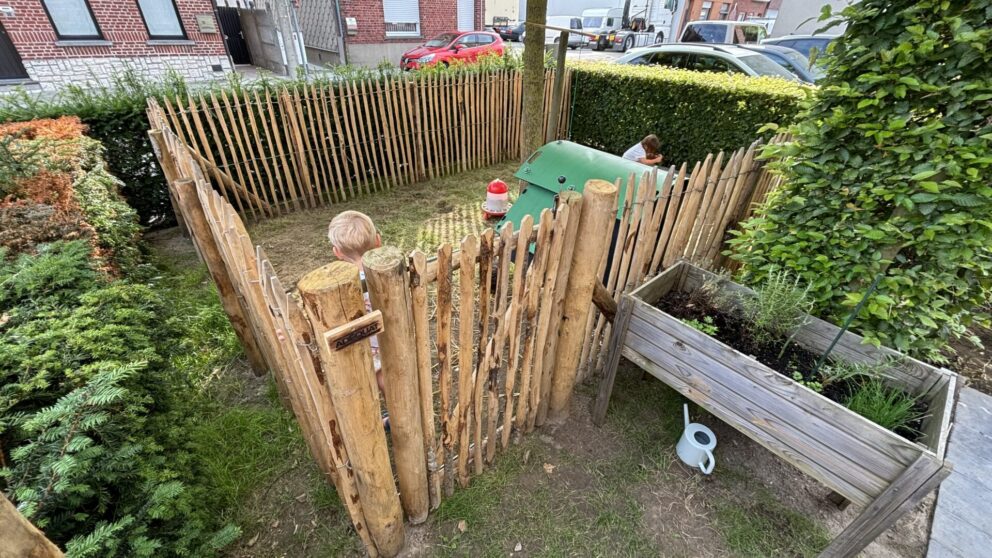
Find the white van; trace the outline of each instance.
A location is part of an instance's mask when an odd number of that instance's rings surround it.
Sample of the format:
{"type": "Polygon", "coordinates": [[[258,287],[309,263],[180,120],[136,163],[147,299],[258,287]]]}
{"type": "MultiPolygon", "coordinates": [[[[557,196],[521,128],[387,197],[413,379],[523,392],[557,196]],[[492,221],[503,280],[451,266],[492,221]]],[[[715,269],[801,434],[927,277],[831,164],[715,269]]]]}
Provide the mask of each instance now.
{"type": "MultiPolygon", "coordinates": [[[[550,16],[546,18],[546,25],[561,28],[583,31],[582,18],[577,16],[550,16]]],[[[587,41],[585,36],[575,33],[569,33],[568,46],[571,49],[579,48],[585,45],[587,41]]],[[[560,31],[553,29],[545,29],[545,44],[555,44],[559,42],[560,38],[560,31]]],[[[521,42],[524,42],[527,31],[521,34],[521,42]]]]}

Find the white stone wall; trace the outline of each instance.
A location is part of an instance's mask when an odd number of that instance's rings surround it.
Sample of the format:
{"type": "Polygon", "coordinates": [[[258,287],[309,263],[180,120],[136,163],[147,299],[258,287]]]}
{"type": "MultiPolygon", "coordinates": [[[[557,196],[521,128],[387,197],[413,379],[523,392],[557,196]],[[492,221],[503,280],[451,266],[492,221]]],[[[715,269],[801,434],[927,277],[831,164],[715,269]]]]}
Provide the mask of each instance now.
{"type": "Polygon", "coordinates": [[[107,85],[111,77],[132,69],[138,74],[154,80],[164,78],[170,69],[174,70],[191,82],[209,81],[223,76],[224,72],[233,70],[227,56],[155,56],[153,57],[117,58],[80,58],[25,60],[24,65],[31,79],[37,82],[43,91],[55,91],[69,84],[84,86],[107,85]],[[214,72],[213,65],[219,65],[222,71],[214,72]]]}

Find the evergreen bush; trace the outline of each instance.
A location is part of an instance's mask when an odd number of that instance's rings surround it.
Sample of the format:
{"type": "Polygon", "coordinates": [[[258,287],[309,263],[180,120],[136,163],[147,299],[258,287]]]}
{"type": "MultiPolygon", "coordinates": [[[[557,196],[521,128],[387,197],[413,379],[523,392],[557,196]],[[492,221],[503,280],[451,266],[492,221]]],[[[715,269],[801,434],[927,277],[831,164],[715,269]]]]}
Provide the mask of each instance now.
{"type": "Polygon", "coordinates": [[[733,257],[742,262],[746,282],[759,282],[774,270],[787,269],[802,276],[816,302],[815,315],[840,323],[865,295],[876,277],[882,278],[852,325],[870,341],[940,362],[947,338],[965,335],[970,324],[988,322],[989,316],[981,307],[989,300],[992,278],[992,110],[992,0],[863,0],[840,12],[849,25],[843,35],[831,44],[823,58],[827,73],[817,94],[790,129],[795,141],[767,148],[764,155],[780,159],[774,166],[786,180],[769,198],[759,216],[744,225],[744,233],[733,241],[733,257]]]}
{"type": "Polygon", "coordinates": [[[72,556],[208,556],[238,536],[238,528],[223,525],[206,501],[197,459],[190,453],[188,433],[197,429],[198,405],[193,386],[195,370],[169,366],[180,349],[173,340],[180,336],[181,317],[173,316],[153,285],[112,279],[97,270],[88,244],[83,240],[40,245],[37,251],[10,258],[0,251],[0,450],[4,457],[0,471],[0,486],[22,512],[72,556]]]}
{"type": "Polygon", "coordinates": [[[659,67],[597,63],[572,66],[573,82],[571,104],[570,137],[573,141],[619,155],[651,133],[659,137],[666,165],[703,160],[707,154],[738,149],[751,143],[759,136],[759,131],[766,123],[791,124],[800,109],[800,102],[811,94],[811,88],[777,78],[744,76],[739,74],[707,73],[659,67]]]}

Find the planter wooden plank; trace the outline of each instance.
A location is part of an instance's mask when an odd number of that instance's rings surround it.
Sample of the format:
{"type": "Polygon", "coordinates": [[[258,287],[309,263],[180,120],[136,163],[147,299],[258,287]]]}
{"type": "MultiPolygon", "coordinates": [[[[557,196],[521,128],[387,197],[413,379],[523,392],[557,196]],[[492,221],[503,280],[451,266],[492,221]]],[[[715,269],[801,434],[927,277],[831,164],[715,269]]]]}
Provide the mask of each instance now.
{"type": "MultiPolygon", "coordinates": [[[[888,358],[897,359],[900,364],[889,371],[893,383],[915,395],[924,395],[930,390],[943,373],[938,369],[885,347],[876,347],[864,343],[862,336],[846,331],[832,351],[832,356],[848,362],[857,363],[875,363],[888,358]]],[[[839,330],[836,326],[818,318],[810,316],[809,322],[796,333],[794,341],[816,352],[824,352],[833,341],[839,330]]],[[[716,275],[683,262],[679,265],[686,266],[685,278],[681,286],[682,290],[691,291],[703,285],[709,279],[717,279],[716,275]]],[[[753,293],[750,289],[725,281],[721,288],[744,293],[753,293]]]]}
{"type": "Polygon", "coordinates": [[[790,463],[801,471],[812,476],[852,501],[864,505],[870,502],[873,497],[857,487],[852,485],[829,468],[822,466],[814,460],[809,459],[803,454],[769,436],[757,425],[749,421],[738,420],[742,413],[740,407],[734,408],[734,398],[722,398],[717,396],[711,386],[698,380],[691,381],[692,369],[680,363],[674,365],[681,374],[672,374],[669,369],[655,363],[659,360],[673,360],[671,356],[656,348],[633,332],[628,331],[622,350],[624,356],[652,375],[666,383],[684,396],[702,406],[719,419],[731,425],[773,453],[790,463]]]}
{"type": "MultiPolygon", "coordinates": [[[[772,412],[769,408],[775,404],[775,393],[762,392],[761,387],[742,377],[736,377],[735,370],[707,361],[711,358],[679,343],[659,344],[646,339],[637,326],[636,320],[632,319],[627,343],[632,349],[653,360],[666,374],[664,380],[668,382],[674,379],[692,387],[699,397],[687,396],[708,410],[717,399],[720,391],[734,393],[735,397],[725,399],[721,404],[731,416],[728,424],[735,427],[745,423],[751,427],[750,436],[763,445],[786,449],[789,457],[816,463],[819,468],[840,480],[840,489],[834,488],[850,500],[864,504],[882,492],[891,480],[853,459],[842,450],[854,445],[849,436],[816,420],[813,415],[782,404],[772,412]]],[[[873,464],[883,463],[888,474],[894,466],[882,459],[875,458],[873,464]]],[[[862,449],[859,453],[863,455],[869,453],[862,449]]]]}
{"type": "MultiPolygon", "coordinates": [[[[740,384],[732,385],[738,396],[745,396],[740,387],[745,383],[757,392],[750,395],[752,403],[763,403],[765,411],[778,414],[783,420],[799,425],[816,439],[826,441],[842,453],[887,481],[894,480],[920,453],[920,447],[856,414],[835,402],[801,385],[750,357],[692,328],[684,328],[680,321],[653,307],[636,302],[630,328],[649,340],[653,330],[669,334],[676,345],[684,345],[727,369],[731,375],[731,381],[739,380],[740,384]],[[793,416],[789,407],[795,408],[801,415],[793,416]]],[[[655,338],[655,344],[668,349],[664,339],[655,338]]]]}
{"type": "MultiPolygon", "coordinates": [[[[903,356],[891,350],[863,344],[862,337],[849,333],[842,336],[832,356],[846,362],[880,362],[895,357],[886,382],[924,398],[930,411],[921,428],[923,443],[913,443],[871,422],[742,353],[690,327],[653,305],[671,290],[693,291],[716,275],[681,261],[621,299],[617,333],[611,341],[611,352],[621,354],[752,439],[849,500],[867,507],[830,546],[822,556],[853,556],[931,492],[949,473],[951,465],[943,460],[958,383],[956,374],[903,356]]],[[[814,318],[796,333],[795,340],[810,350],[823,352],[840,331],[835,325],[814,318]]],[[[596,406],[594,420],[601,423],[616,373],[616,356],[611,354],[596,406]]],[[[720,287],[730,291],[750,292],[747,288],[722,280],[720,287]]],[[[976,430],[976,437],[990,436],[976,430]]]]}
{"type": "Polygon", "coordinates": [[[947,441],[950,428],[954,397],[958,384],[956,376],[942,376],[934,387],[928,414],[921,427],[922,440],[938,457],[943,458],[945,454],[947,441]]]}

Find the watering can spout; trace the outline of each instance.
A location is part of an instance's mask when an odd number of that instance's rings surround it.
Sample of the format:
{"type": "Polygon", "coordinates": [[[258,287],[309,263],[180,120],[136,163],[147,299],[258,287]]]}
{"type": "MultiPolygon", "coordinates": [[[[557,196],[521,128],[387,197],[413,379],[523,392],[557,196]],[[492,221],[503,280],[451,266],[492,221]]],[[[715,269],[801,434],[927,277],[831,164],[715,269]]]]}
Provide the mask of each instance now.
{"type": "Polygon", "coordinates": [[[688,428],[690,424],[689,413],[688,405],[686,402],[683,407],[684,413],[684,428],[688,428]]]}

